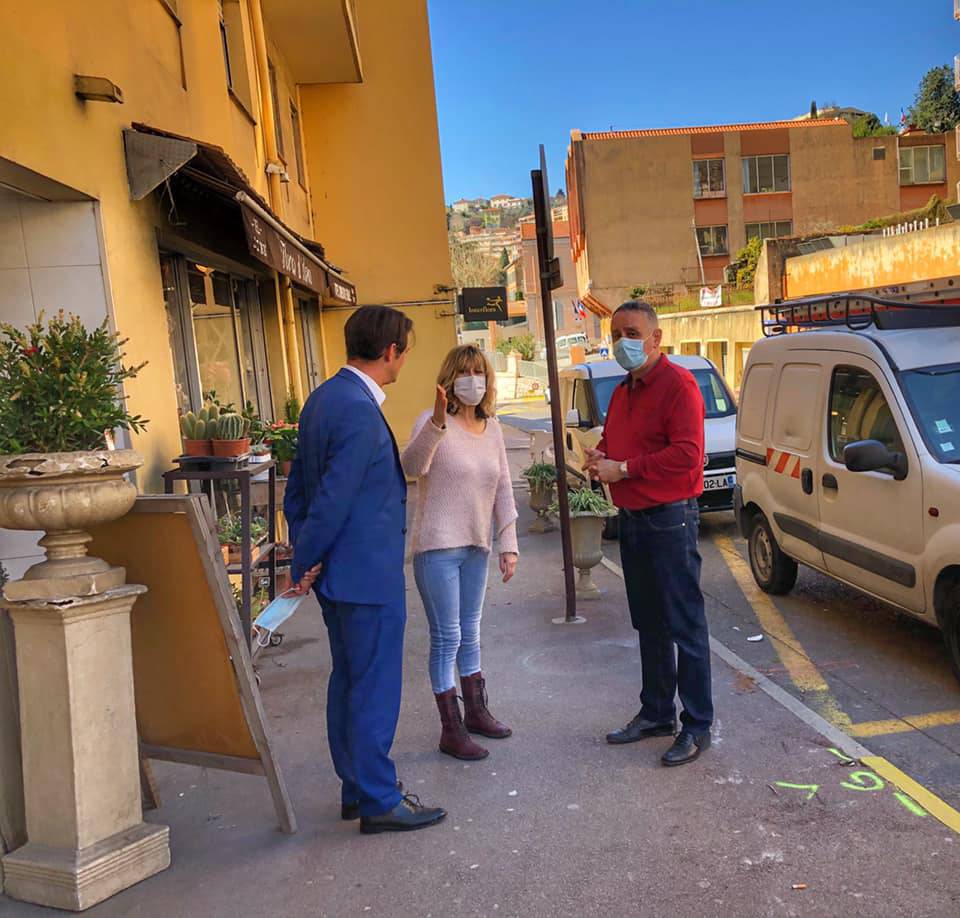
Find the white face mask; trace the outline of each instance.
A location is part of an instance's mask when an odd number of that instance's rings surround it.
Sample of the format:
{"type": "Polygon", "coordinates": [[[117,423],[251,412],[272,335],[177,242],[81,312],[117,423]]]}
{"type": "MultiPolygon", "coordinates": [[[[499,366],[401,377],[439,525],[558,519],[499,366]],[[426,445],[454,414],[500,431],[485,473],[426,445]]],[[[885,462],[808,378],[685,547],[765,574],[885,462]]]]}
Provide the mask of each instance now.
{"type": "Polygon", "coordinates": [[[454,393],[463,404],[470,406],[476,406],[482,401],[486,393],[486,380],[484,376],[466,375],[455,378],[454,393]]]}

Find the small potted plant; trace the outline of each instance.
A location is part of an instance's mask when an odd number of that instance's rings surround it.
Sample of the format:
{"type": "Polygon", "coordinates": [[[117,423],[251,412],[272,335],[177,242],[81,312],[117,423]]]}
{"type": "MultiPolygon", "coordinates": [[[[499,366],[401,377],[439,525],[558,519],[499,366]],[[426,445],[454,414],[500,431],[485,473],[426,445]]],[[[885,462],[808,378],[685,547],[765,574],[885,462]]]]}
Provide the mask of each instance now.
{"type": "Polygon", "coordinates": [[[541,455],[541,461],[535,462],[520,473],[526,479],[530,488],[529,507],[538,514],[528,530],[532,533],[544,533],[552,531],[556,528],[550,519],[548,514],[553,501],[558,475],[558,471],[555,465],[543,461],[541,455]]]}
{"type": "Polygon", "coordinates": [[[251,441],[251,450],[250,463],[256,463],[268,462],[271,457],[270,447],[266,440],[267,427],[260,417],[253,403],[248,400],[241,415],[250,422],[249,434],[251,441]]]}
{"type": "Polygon", "coordinates": [[[218,457],[235,458],[244,456],[249,453],[251,444],[249,433],[251,425],[249,419],[245,418],[240,414],[233,412],[221,413],[217,421],[216,431],[212,439],[213,455],[218,457]]]}
{"type": "MultiPolygon", "coordinates": [[[[617,514],[616,508],[608,501],[602,492],[586,487],[568,491],[571,522],[571,536],[574,566],[581,572],[576,587],[577,599],[591,600],[600,598],[601,593],[593,581],[591,571],[602,559],[602,535],[606,519],[617,514]]],[[[559,512],[559,505],[555,502],[550,509],[554,514],[559,512]]]]}
{"type": "Polygon", "coordinates": [[[289,476],[292,462],[296,455],[298,444],[298,424],[286,421],[281,421],[270,424],[266,434],[266,440],[270,445],[274,459],[280,464],[281,474],[284,478],[289,476]]]}
{"type": "Polygon", "coordinates": [[[183,451],[186,456],[213,456],[212,439],[216,432],[217,424],[220,414],[218,406],[213,403],[209,403],[197,413],[190,411],[180,417],[180,427],[183,439],[183,451]]]}
{"type": "MultiPolygon", "coordinates": [[[[242,558],[241,546],[242,534],[242,525],[239,517],[232,514],[227,514],[218,521],[218,537],[225,565],[239,563],[242,558]]],[[[250,529],[251,550],[264,541],[267,533],[267,526],[266,521],[259,517],[255,517],[251,520],[250,529]]]]}

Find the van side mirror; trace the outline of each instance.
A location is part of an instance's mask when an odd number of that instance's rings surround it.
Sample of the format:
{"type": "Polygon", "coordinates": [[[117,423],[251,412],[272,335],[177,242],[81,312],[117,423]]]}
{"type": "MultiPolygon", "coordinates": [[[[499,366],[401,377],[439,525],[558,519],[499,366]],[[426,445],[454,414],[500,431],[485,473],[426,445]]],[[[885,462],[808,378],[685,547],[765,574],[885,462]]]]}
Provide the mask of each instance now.
{"type": "Polygon", "coordinates": [[[847,469],[854,472],[883,471],[891,471],[895,480],[902,480],[907,477],[908,465],[906,456],[902,453],[890,451],[884,444],[876,440],[866,440],[848,444],[843,451],[843,460],[847,469]]]}
{"type": "Polygon", "coordinates": [[[565,426],[569,428],[579,428],[581,425],[581,418],[579,410],[576,408],[571,408],[566,413],[565,426]]]}

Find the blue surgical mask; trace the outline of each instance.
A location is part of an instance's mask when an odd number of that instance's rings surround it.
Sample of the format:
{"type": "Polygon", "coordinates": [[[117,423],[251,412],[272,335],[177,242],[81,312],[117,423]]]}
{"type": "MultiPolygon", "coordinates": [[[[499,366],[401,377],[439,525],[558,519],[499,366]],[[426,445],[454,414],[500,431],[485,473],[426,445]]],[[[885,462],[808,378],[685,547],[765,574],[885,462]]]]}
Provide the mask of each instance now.
{"type": "Polygon", "coordinates": [[[277,628],[290,618],[308,594],[296,595],[287,591],[274,599],[258,616],[253,625],[255,641],[262,647],[266,647],[269,643],[270,638],[277,628]]]}
{"type": "Polygon", "coordinates": [[[647,361],[648,355],[644,348],[645,339],[633,339],[622,337],[614,343],[613,351],[615,359],[624,370],[631,372],[641,368],[647,361]]]}

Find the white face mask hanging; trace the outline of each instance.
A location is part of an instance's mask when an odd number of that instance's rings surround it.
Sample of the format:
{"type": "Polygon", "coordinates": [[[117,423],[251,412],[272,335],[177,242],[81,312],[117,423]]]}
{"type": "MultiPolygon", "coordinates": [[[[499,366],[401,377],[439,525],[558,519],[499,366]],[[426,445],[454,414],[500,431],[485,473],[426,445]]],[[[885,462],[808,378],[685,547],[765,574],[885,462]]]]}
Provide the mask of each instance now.
{"type": "Polygon", "coordinates": [[[463,404],[470,406],[479,405],[486,393],[486,380],[484,376],[466,375],[455,378],[454,393],[463,404]]]}

